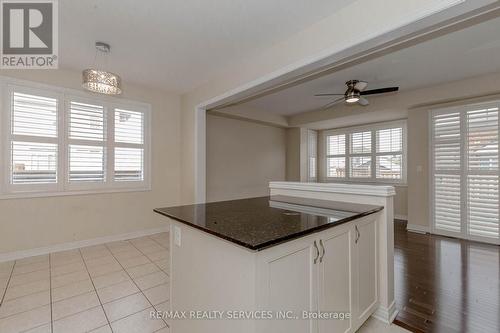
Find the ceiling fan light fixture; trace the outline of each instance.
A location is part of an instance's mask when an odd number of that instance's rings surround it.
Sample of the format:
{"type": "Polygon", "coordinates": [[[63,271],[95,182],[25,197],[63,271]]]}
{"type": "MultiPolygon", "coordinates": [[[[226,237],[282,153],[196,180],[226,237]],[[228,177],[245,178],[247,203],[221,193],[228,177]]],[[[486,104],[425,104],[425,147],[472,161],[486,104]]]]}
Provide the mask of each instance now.
{"type": "Polygon", "coordinates": [[[354,91],[347,93],[345,97],[345,102],[348,103],[355,103],[359,101],[360,99],[360,95],[354,91]]]}

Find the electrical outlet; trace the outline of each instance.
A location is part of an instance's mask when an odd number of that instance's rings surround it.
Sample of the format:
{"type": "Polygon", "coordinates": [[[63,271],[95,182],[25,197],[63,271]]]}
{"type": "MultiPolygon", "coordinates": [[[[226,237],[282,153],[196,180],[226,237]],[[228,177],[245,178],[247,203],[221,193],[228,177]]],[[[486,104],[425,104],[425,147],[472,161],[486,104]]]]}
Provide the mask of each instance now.
{"type": "Polygon", "coordinates": [[[181,246],[181,228],[177,226],[174,226],[174,244],[179,247],[181,246]]]}

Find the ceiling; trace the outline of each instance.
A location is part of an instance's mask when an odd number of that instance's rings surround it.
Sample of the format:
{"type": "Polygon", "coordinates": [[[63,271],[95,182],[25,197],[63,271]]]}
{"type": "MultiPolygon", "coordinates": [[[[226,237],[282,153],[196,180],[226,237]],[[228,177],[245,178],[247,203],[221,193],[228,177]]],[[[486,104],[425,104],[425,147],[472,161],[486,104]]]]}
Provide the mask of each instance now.
{"type": "Polygon", "coordinates": [[[337,11],[355,0],[315,0],[312,6],[310,0],[165,0],[138,1],[134,0],[88,0],[82,1],[64,0],[59,2],[59,56],[61,68],[80,70],[93,65],[95,54],[94,41],[103,41],[111,44],[111,52],[105,69],[119,73],[124,81],[155,87],[178,93],[186,92],[208,81],[229,64],[237,62],[290,36],[337,11]]]}
{"type": "Polygon", "coordinates": [[[489,21],[427,41],[422,43],[319,78],[247,102],[242,105],[248,108],[287,116],[318,109],[333,99],[328,97],[313,97],[319,93],[343,93],[346,89],[345,82],[351,79],[356,79],[369,82],[367,89],[374,89],[389,86],[399,86],[401,91],[463,79],[468,77],[500,71],[500,18],[496,18],[489,21]]]}

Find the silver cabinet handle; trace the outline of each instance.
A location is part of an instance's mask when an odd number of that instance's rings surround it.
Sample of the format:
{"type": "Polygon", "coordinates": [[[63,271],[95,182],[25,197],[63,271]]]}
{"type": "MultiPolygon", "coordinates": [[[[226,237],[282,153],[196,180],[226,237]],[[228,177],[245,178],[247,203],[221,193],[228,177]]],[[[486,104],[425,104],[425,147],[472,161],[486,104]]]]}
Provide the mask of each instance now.
{"type": "Polygon", "coordinates": [[[322,240],[321,238],[319,242],[322,249],[322,254],[319,260],[321,264],[322,261],[326,251],[325,250],[324,245],[322,240]]]}
{"type": "Polygon", "coordinates": [[[314,242],[314,246],[316,250],[316,256],[314,260],[314,264],[316,264],[320,253],[318,248],[316,240],[314,242]]]}
{"type": "Polygon", "coordinates": [[[360,236],[360,234],[359,230],[357,226],[355,226],[356,236],[355,243],[357,244],[359,240],[360,236]]]}

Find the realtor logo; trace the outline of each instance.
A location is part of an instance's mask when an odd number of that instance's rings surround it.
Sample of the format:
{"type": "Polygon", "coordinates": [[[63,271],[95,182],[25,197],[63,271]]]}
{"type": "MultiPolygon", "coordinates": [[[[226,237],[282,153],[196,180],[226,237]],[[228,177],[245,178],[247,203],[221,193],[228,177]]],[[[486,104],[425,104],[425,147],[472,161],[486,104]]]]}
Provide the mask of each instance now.
{"type": "Polygon", "coordinates": [[[1,16],[2,21],[1,28],[2,45],[1,60],[1,68],[24,69],[57,68],[58,63],[57,50],[57,0],[33,0],[29,1],[9,0],[0,0],[1,6],[1,16]]]}

